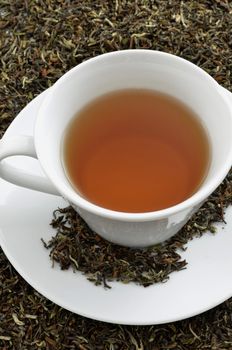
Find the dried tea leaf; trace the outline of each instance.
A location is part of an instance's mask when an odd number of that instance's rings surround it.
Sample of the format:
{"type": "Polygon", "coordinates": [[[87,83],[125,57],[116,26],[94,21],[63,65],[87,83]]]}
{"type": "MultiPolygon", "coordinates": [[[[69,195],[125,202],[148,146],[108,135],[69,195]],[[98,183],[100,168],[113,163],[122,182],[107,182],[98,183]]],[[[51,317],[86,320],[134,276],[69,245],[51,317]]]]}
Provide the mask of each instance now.
{"type": "Polygon", "coordinates": [[[142,249],[133,249],[119,246],[111,243],[103,239],[91,230],[79,215],[75,211],[72,207],[55,210],[53,214],[54,217],[51,224],[57,232],[55,236],[46,244],[43,240],[45,248],[50,249],[50,256],[54,264],[55,262],[59,264],[62,270],[70,268],[80,271],[86,275],[87,279],[97,285],[102,285],[107,288],[111,288],[109,282],[115,280],[125,283],[134,282],[145,287],[158,282],[166,282],[172,272],[181,270],[186,268],[187,262],[181,258],[180,249],[185,250],[187,242],[195,237],[200,237],[206,232],[215,232],[214,223],[219,222],[224,222],[224,211],[226,207],[232,203],[232,169],[224,181],[177,235],[162,244],[153,247],[142,249]]]}
{"type": "Polygon", "coordinates": [[[12,316],[12,317],[15,323],[19,326],[23,326],[25,323],[19,320],[17,314],[13,313],[12,316]]]}

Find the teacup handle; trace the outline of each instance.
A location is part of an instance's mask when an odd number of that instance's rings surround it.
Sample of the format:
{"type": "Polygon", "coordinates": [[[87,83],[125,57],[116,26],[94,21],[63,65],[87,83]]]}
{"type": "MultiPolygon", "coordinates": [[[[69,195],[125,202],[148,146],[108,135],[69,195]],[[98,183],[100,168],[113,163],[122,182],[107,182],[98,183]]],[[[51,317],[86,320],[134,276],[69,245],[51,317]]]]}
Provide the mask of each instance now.
{"type": "Polygon", "coordinates": [[[30,189],[55,195],[59,195],[57,190],[47,177],[39,176],[30,174],[25,171],[16,168],[6,163],[1,162],[7,157],[20,155],[21,156],[27,156],[32,157],[37,159],[37,155],[35,149],[33,137],[24,135],[20,135],[18,136],[11,136],[3,137],[0,141],[0,178],[5,180],[16,185],[30,189]]]}

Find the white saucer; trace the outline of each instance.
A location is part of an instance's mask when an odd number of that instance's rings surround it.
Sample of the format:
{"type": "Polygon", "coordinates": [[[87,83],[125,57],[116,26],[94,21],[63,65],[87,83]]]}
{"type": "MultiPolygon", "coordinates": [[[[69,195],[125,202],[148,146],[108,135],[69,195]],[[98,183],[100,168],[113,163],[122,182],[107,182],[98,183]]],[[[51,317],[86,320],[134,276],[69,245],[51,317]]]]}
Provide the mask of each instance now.
{"type": "MultiPolygon", "coordinates": [[[[232,294],[232,206],[226,210],[226,217],[227,225],[218,225],[218,231],[216,235],[206,234],[200,239],[195,239],[188,244],[188,250],[181,255],[188,261],[187,269],[170,275],[170,279],[167,283],[154,285],[146,288],[132,284],[112,283],[112,290],[106,290],[95,286],[79,273],[75,273],[71,270],[62,272],[58,267],[52,268],[49,253],[43,246],[41,242],[41,237],[47,240],[55,233],[49,225],[53,210],[67,205],[61,198],[24,189],[8,183],[0,179],[0,243],[6,255],[12,264],[24,279],[38,291],[53,302],[71,311],[90,318],[113,323],[142,325],[149,324],[159,324],[184,319],[210,309],[228,299],[232,294]]],[[[34,121],[39,107],[46,93],[46,91],[30,103],[16,118],[6,132],[5,136],[21,134],[32,134],[34,121]]],[[[36,174],[41,171],[37,161],[24,157],[15,157],[6,161],[17,167],[27,169],[36,174]]]]}

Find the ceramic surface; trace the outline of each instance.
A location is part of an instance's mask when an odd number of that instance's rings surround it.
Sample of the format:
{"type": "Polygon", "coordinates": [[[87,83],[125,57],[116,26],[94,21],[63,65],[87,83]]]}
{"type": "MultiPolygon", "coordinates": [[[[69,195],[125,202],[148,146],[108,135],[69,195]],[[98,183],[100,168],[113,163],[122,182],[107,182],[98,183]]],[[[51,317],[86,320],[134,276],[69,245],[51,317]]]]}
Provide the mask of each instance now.
{"type": "MultiPolygon", "coordinates": [[[[49,224],[51,220],[53,210],[59,207],[66,206],[66,202],[58,197],[29,190],[8,183],[0,178],[0,244],[11,263],[26,281],[47,298],[59,305],[71,311],[87,317],[108,322],[123,324],[135,324],[139,325],[164,323],[183,319],[198,314],[215,306],[232,296],[232,277],[231,273],[232,259],[231,249],[232,245],[232,207],[227,208],[225,217],[227,225],[217,225],[218,231],[215,235],[206,233],[203,237],[189,242],[187,251],[180,253],[188,262],[187,269],[170,275],[170,279],[167,283],[154,285],[146,288],[132,284],[125,285],[117,282],[111,283],[112,289],[108,290],[95,286],[79,273],[75,273],[71,270],[62,271],[56,266],[52,268],[48,252],[43,246],[40,239],[49,240],[54,233],[49,224]]],[[[39,107],[46,93],[45,92],[30,103],[17,117],[6,132],[6,136],[32,135],[35,118],[39,107]]],[[[27,171],[34,175],[41,176],[43,175],[37,161],[30,158],[20,157],[4,160],[10,166],[27,171]]]]}
{"type": "Polygon", "coordinates": [[[118,244],[134,247],[144,247],[159,243],[173,236],[186,222],[208,196],[216,189],[228,172],[232,164],[232,103],[213,78],[197,66],[179,57],[166,53],[150,50],[124,50],[97,56],[75,67],[61,77],[49,90],[42,105],[37,114],[33,137],[19,135],[13,139],[5,138],[0,143],[0,160],[10,155],[20,154],[38,158],[47,178],[37,178],[21,172],[16,173],[2,166],[0,174],[14,183],[42,191],[59,194],[66,198],[83,217],[92,229],[108,240],[118,244]],[[76,192],[69,182],[62,165],[61,159],[63,134],[68,124],[75,114],[85,105],[96,97],[115,90],[127,88],[140,88],[157,90],[180,99],[196,112],[207,130],[210,141],[212,152],[210,167],[205,180],[198,190],[189,198],[175,206],[158,211],[146,213],[127,213],[114,211],[100,207],[90,202],[76,192]]]}

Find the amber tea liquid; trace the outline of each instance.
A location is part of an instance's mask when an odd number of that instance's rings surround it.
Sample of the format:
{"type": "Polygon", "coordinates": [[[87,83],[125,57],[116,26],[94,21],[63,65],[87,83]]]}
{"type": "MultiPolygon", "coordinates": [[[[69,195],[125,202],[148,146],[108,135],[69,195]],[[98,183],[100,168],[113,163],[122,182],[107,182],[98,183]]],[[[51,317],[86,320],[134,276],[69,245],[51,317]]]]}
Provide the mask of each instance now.
{"type": "Polygon", "coordinates": [[[210,150],[208,138],[204,129],[198,118],[192,111],[179,101],[166,95],[148,90],[131,89],[114,92],[103,96],[91,102],[73,118],[65,133],[63,148],[63,156],[64,166],[68,177],[74,188],[85,198],[91,202],[102,207],[117,211],[136,213],[155,211],[170,207],[187,199],[198,189],[207,174],[210,158],[210,150]]]}

